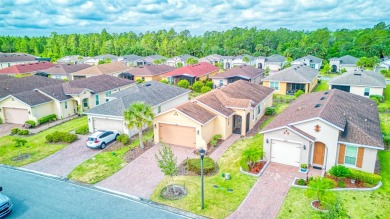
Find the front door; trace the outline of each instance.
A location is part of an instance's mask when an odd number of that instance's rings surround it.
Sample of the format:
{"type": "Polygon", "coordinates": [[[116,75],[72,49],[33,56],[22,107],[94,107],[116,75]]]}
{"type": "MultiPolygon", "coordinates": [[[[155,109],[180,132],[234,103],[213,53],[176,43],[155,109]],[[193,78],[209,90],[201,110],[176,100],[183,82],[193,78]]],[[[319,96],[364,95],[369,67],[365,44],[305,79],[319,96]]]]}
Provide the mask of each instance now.
{"type": "Polygon", "coordinates": [[[233,133],[237,134],[241,134],[241,133],[242,117],[238,115],[234,115],[233,118],[233,133]]]}
{"type": "Polygon", "coordinates": [[[319,166],[323,166],[324,164],[325,146],[323,143],[319,142],[315,142],[314,148],[313,161],[313,165],[319,166]]]}

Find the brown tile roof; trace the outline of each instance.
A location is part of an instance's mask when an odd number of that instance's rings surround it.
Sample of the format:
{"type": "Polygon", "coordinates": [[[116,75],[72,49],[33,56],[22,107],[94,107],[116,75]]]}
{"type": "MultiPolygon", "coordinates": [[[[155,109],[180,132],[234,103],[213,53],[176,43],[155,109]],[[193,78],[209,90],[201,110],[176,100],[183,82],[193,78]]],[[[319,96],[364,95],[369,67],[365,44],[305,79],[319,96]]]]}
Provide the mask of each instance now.
{"type": "Polygon", "coordinates": [[[155,65],[147,64],[148,65],[138,67],[136,68],[128,69],[127,73],[128,72],[133,75],[138,76],[153,76],[158,75],[171,71],[175,69],[174,67],[163,64],[159,65],[155,65]]]}
{"type": "Polygon", "coordinates": [[[94,76],[106,74],[112,74],[120,72],[124,72],[131,68],[124,63],[122,62],[114,62],[112,63],[97,65],[95,65],[85,69],[73,73],[70,75],[77,75],[94,76]]]}
{"type": "Polygon", "coordinates": [[[263,77],[264,75],[264,70],[262,69],[256,68],[252,66],[248,66],[244,65],[242,66],[238,66],[221,73],[218,74],[210,78],[217,79],[221,79],[228,78],[236,76],[241,76],[250,79],[256,78],[260,76],[263,77]]]}
{"type": "Polygon", "coordinates": [[[31,62],[36,60],[36,57],[32,55],[24,53],[0,53],[0,62],[31,62]]]}
{"type": "Polygon", "coordinates": [[[201,62],[201,63],[185,66],[174,70],[169,72],[163,75],[168,77],[171,76],[186,75],[190,75],[196,77],[200,77],[204,75],[206,75],[219,70],[219,68],[209,63],[205,62],[201,62]]]}
{"type": "Polygon", "coordinates": [[[284,69],[269,76],[263,79],[262,81],[276,81],[283,82],[302,83],[309,83],[313,81],[315,77],[320,73],[316,70],[310,67],[303,65],[295,65],[288,68],[284,69]]]}
{"type": "Polygon", "coordinates": [[[303,95],[295,101],[261,131],[267,131],[276,129],[303,121],[315,118],[320,118],[343,130],[341,135],[339,137],[339,141],[345,141],[351,143],[379,147],[383,148],[382,135],[380,127],[380,122],[378,113],[376,103],[368,98],[342,91],[335,89],[329,91],[312,93],[303,95]]]}
{"type": "Polygon", "coordinates": [[[28,73],[32,73],[37,71],[41,71],[52,67],[55,65],[49,62],[36,62],[38,63],[33,63],[14,65],[6,68],[0,69],[0,74],[13,74],[28,73]]]}
{"type": "Polygon", "coordinates": [[[85,64],[58,64],[46,70],[43,70],[43,72],[53,75],[66,75],[91,67],[91,65],[85,64]]]}
{"type": "Polygon", "coordinates": [[[189,101],[175,108],[179,111],[192,118],[202,124],[205,124],[216,116],[217,115],[213,113],[200,106],[199,104],[189,101]]]}

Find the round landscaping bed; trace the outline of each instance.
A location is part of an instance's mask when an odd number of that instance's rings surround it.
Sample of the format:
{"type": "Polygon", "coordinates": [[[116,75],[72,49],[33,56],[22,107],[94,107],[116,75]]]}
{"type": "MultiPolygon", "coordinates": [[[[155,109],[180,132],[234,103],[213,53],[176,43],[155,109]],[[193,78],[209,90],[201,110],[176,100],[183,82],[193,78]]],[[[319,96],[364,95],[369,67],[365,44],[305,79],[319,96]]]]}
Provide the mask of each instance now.
{"type": "MultiPolygon", "coordinates": [[[[185,175],[196,176],[201,174],[201,162],[200,158],[191,158],[183,161],[179,166],[178,171],[178,175],[185,175]]],[[[209,176],[210,176],[214,175],[218,173],[218,164],[211,158],[207,156],[205,157],[204,158],[204,175],[209,176]]]]}
{"type": "Polygon", "coordinates": [[[318,200],[315,200],[311,202],[311,207],[315,210],[323,212],[328,212],[328,210],[323,207],[318,200]]]}
{"type": "Polygon", "coordinates": [[[168,186],[163,188],[160,195],[162,198],[170,200],[177,200],[182,198],[186,196],[188,192],[187,193],[187,189],[184,186],[172,184],[173,185],[168,185],[168,186]]]}

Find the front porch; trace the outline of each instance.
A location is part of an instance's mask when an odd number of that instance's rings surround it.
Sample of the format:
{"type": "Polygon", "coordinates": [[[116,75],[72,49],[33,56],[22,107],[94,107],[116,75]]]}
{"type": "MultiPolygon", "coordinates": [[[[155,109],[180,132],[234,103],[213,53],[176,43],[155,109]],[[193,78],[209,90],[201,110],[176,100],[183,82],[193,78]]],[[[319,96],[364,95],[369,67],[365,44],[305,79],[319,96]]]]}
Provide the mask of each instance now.
{"type": "Polygon", "coordinates": [[[248,113],[244,121],[242,120],[242,116],[240,115],[233,115],[233,121],[232,132],[235,134],[239,134],[243,136],[246,135],[247,132],[248,134],[250,122],[250,113],[248,113]]]}
{"type": "Polygon", "coordinates": [[[299,90],[301,90],[305,93],[307,93],[306,88],[306,84],[296,83],[287,83],[286,92],[287,95],[293,95],[299,90]]]}

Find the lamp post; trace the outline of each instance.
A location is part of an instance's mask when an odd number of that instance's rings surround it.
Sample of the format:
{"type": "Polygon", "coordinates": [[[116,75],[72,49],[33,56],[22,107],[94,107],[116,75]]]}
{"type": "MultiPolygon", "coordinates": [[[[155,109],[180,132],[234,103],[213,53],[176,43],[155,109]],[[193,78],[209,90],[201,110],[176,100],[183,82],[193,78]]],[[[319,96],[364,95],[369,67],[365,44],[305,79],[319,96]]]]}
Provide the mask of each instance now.
{"type": "Polygon", "coordinates": [[[202,147],[199,151],[201,158],[201,209],[204,209],[204,174],[203,161],[205,153],[205,151],[202,147]]]}

